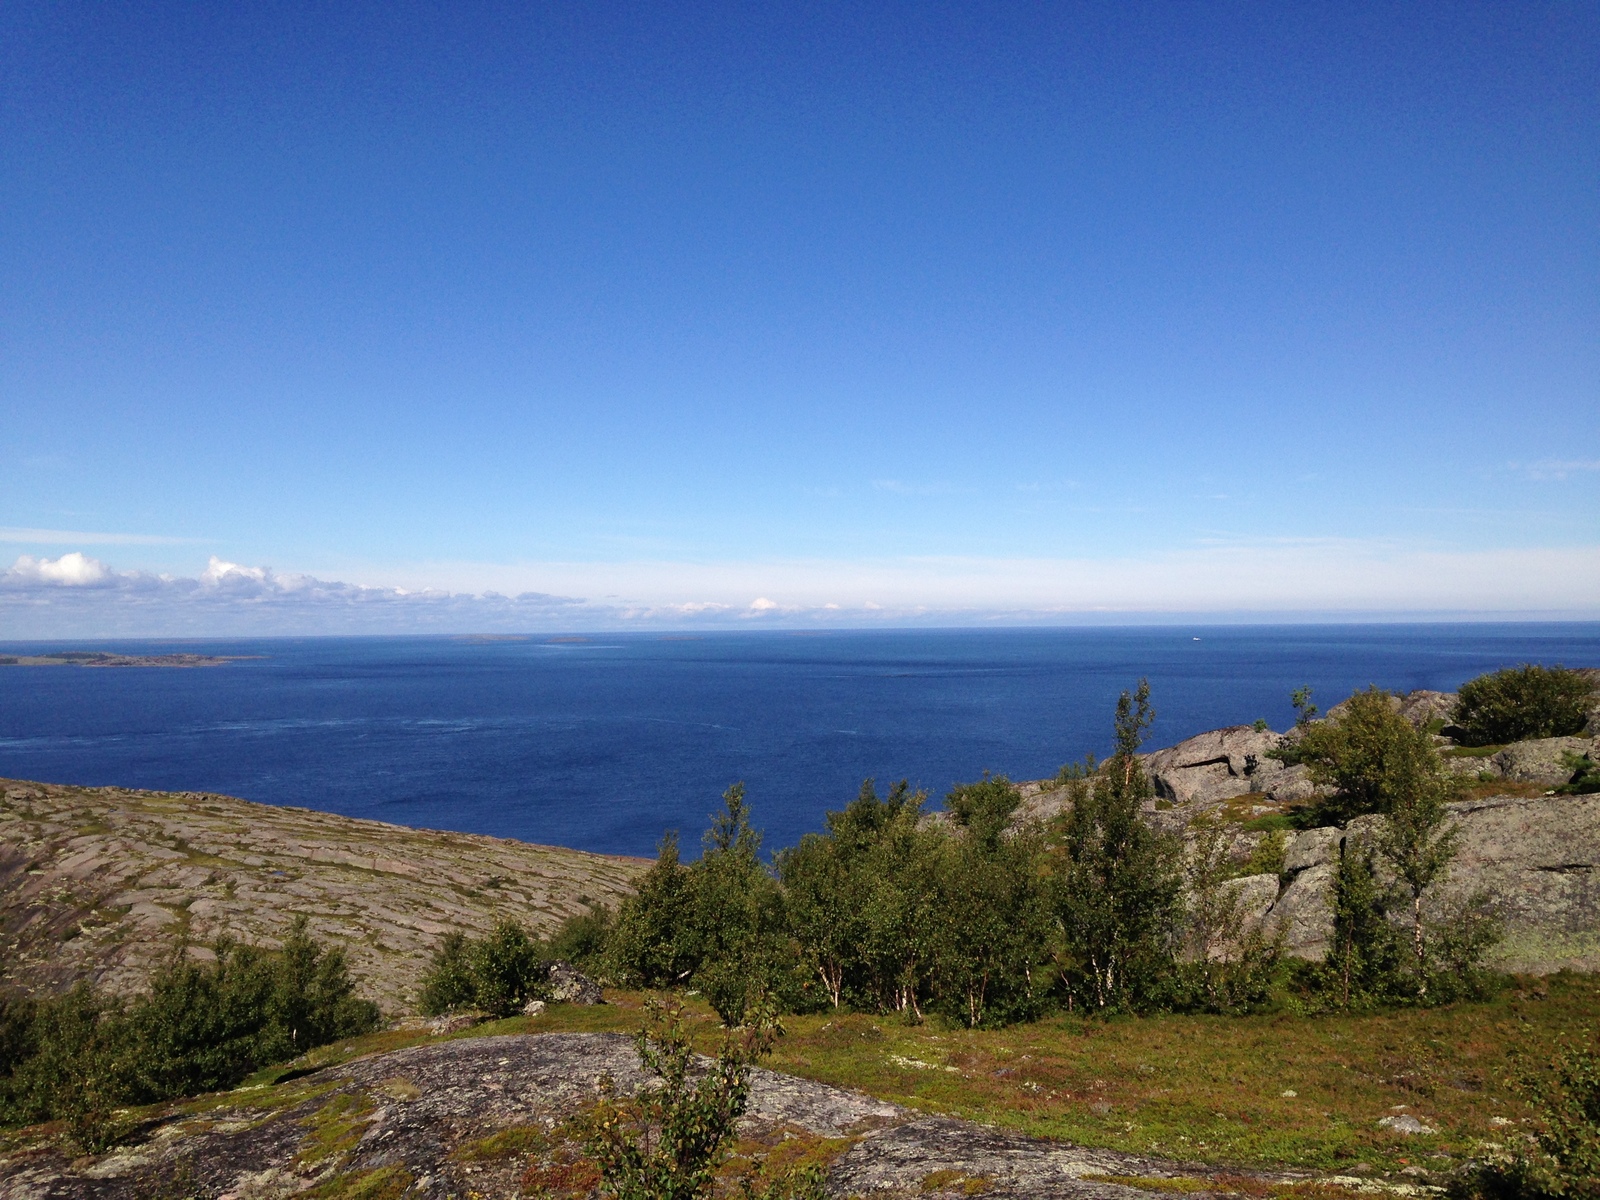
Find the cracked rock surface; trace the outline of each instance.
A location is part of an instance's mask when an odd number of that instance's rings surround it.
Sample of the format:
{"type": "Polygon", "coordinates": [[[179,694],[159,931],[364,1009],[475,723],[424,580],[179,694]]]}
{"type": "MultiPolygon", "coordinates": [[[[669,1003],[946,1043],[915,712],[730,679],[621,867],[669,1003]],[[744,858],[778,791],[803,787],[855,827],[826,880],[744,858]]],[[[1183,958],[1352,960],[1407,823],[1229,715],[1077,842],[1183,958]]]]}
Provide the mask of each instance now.
{"type": "Polygon", "coordinates": [[[582,898],[614,905],[649,862],[482,836],[428,831],[206,794],[77,787],[3,780],[0,794],[0,984],[59,991],[85,977],[116,991],[136,991],[180,936],[200,958],[221,934],[246,944],[277,945],[296,914],[305,913],[313,936],[342,947],[362,991],[391,1012],[406,1010],[440,936],[451,928],[480,936],[505,916],[545,933],[588,907],[582,898]]]}

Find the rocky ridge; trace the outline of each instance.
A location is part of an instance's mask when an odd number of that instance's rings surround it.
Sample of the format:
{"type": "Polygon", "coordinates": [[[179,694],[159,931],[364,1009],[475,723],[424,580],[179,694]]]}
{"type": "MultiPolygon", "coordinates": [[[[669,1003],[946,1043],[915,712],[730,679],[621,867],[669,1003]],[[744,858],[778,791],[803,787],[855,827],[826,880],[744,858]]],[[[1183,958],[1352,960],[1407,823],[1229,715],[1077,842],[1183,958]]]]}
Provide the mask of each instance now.
{"type": "MultiPolygon", "coordinates": [[[[1460,838],[1457,859],[1432,902],[1447,910],[1482,892],[1488,896],[1505,934],[1488,963],[1503,970],[1542,974],[1564,969],[1600,972],[1600,795],[1560,796],[1547,791],[1569,780],[1564,754],[1600,756],[1600,711],[1597,707],[1581,736],[1538,739],[1482,749],[1462,748],[1441,732],[1434,735],[1447,764],[1485,795],[1449,806],[1460,838]]],[[[1242,725],[1207,731],[1142,757],[1157,797],[1146,805],[1146,819],[1169,832],[1190,836],[1196,821],[1222,819],[1233,832],[1233,856],[1243,861],[1269,834],[1247,828],[1250,819],[1280,814],[1319,795],[1303,766],[1287,766],[1267,756],[1286,736],[1270,729],[1242,725]]],[[[1366,817],[1340,826],[1286,833],[1282,871],[1243,877],[1232,882],[1249,927],[1283,932],[1288,954],[1319,961],[1326,953],[1332,933],[1332,883],[1347,840],[1371,834],[1378,818],[1366,817]]],[[[1456,695],[1423,690],[1392,698],[1396,710],[1418,728],[1440,728],[1450,718],[1456,695]]],[[[1051,780],[1022,785],[1024,800],[1016,820],[1050,819],[1070,806],[1070,791],[1051,780]]],[[[1338,704],[1327,715],[1336,719],[1344,706],[1338,704]]],[[[1586,672],[1599,683],[1600,671],[1586,672]]]]}
{"type": "Polygon", "coordinates": [[[515,918],[544,933],[594,902],[616,903],[648,862],[481,836],[428,831],[199,793],[171,793],[0,781],[0,984],[57,991],[85,977],[117,991],[141,988],[155,963],[182,939],[199,958],[222,935],[241,943],[276,945],[296,915],[305,914],[312,934],[342,947],[364,991],[391,1012],[411,1009],[416,987],[441,934],[455,928],[480,936],[501,918],[515,918]]]}

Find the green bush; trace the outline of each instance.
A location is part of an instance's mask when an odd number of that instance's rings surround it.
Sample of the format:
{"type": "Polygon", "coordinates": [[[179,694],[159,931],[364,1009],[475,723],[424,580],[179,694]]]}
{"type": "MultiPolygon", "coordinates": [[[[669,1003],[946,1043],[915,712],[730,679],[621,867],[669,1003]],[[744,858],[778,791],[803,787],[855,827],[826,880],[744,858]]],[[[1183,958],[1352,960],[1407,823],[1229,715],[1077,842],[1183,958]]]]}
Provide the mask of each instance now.
{"type": "MultiPolygon", "coordinates": [[[[720,1052],[706,1071],[694,1070],[694,1055],[680,1009],[647,1000],[650,1024],[636,1035],[635,1043],[640,1063],[660,1081],[630,1097],[620,1096],[611,1076],[601,1077],[601,1101],[577,1122],[587,1153],[600,1169],[603,1193],[618,1200],[696,1200],[710,1195],[748,1102],[751,1070],[783,1031],[770,1007],[753,1007],[749,1024],[725,1032],[720,1052]]],[[[769,1171],[765,1156],[758,1156],[756,1170],[742,1180],[744,1195],[771,1200],[823,1200],[822,1172],[813,1168],[790,1173],[769,1171]]]]}
{"type": "Polygon", "coordinates": [[[548,948],[530,937],[522,924],[509,919],[499,922],[488,936],[474,941],[455,931],[444,937],[424,978],[419,1004],[426,1015],[436,1015],[472,1006],[502,1018],[520,1013],[531,999],[546,999],[550,959],[548,948]]]}
{"type": "Polygon", "coordinates": [[[1153,717],[1147,681],[1141,681],[1135,693],[1122,692],[1114,718],[1116,751],[1093,780],[1072,784],[1072,808],[1066,820],[1053,880],[1055,917],[1064,935],[1060,979],[1071,1003],[1096,1011],[1151,1008],[1165,992],[1183,915],[1181,849],[1175,837],[1159,834],[1141,818],[1141,805],[1154,794],[1137,753],[1153,717]]]}
{"type": "Polygon", "coordinates": [[[569,917],[549,940],[547,952],[552,961],[558,960],[567,962],[591,977],[603,978],[608,974],[606,956],[609,940],[615,924],[615,917],[610,908],[602,904],[592,907],[589,912],[569,917]]]}
{"type": "Polygon", "coordinates": [[[115,1108],[230,1087],[263,1065],[289,1059],[313,1047],[372,1030],[380,1019],[377,1006],[356,996],[341,951],[321,949],[308,935],[302,918],[279,949],[268,951],[219,943],[212,963],[197,963],[180,952],[153,974],[148,992],[127,1002],[107,996],[83,983],[61,998],[31,1001],[9,1000],[0,1009],[0,1069],[0,1119],[11,1124],[63,1117],[82,1147],[97,1151],[116,1138],[117,1129],[110,1116],[115,1108]]]}
{"type": "Polygon", "coordinates": [[[1561,794],[1592,794],[1600,791],[1600,766],[1590,754],[1578,755],[1567,753],[1562,755],[1562,765],[1573,773],[1568,782],[1555,790],[1561,794]]]}
{"type": "Polygon", "coordinates": [[[1461,729],[1460,740],[1467,745],[1501,744],[1528,739],[1567,736],[1581,732],[1587,723],[1589,706],[1594,702],[1593,685],[1582,674],[1559,666],[1548,668],[1529,663],[1475,678],[1461,687],[1453,714],[1454,724],[1461,729]]]}
{"type": "Polygon", "coordinates": [[[431,966],[424,976],[419,1006],[425,1015],[434,1016],[473,1006],[476,1000],[476,988],[469,960],[465,933],[453,930],[445,935],[435,952],[431,966]]]}
{"type": "Polygon", "coordinates": [[[1389,813],[1399,800],[1430,792],[1449,799],[1456,782],[1441,760],[1429,735],[1413,727],[1396,709],[1390,694],[1375,687],[1352,695],[1335,718],[1302,726],[1297,739],[1288,739],[1269,755],[1287,763],[1304,763],[1313,782],[1335,787],[1335,795],[1319,800],[1312,810],[1318,824],[1341,824],[1368,813],[1389,813]]]}

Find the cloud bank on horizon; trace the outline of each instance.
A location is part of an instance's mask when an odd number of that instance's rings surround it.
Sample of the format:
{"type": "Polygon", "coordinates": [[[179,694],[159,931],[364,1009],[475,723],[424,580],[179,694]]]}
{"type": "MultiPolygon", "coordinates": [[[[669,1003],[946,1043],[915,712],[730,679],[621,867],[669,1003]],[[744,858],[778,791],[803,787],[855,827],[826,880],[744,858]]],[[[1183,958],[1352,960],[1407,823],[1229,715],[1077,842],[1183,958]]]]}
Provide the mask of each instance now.
{"type": "Polygon", "coordinates": [[[1591,549],[1460,552],[1341,542],[1287,542],[1215,545],[1141,559],[1071,561],[932,558],[858,562],[544,564],[499,572],[510,582],[517,574],[555,579],[581,596],[539,590],[469,591],[350,583],[211,559],[195,578],[119,569],[77,550],[52,559],[22,555],[0,575],[0,637],[12,639],[535,632],[596,629],[1032,625],[1210,619],[1600,618],[1600,554],[1591,549]]]}

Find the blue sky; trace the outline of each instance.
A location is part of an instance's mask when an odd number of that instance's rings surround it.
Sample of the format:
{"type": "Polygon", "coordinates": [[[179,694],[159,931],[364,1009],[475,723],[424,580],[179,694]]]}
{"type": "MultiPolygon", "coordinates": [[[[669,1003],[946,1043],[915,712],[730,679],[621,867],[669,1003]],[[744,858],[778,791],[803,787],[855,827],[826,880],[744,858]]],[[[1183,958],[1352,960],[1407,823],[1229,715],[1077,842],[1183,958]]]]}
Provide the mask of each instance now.
{"type": "Polygon", "coordinates": [[[21,2],[0,10],[0,557],[0,632],[20,636],[250,629],[266,598],[281,631],[698,622],[1068,621],[1115,614],[1600,614],[1600,9],[1592,4],[621,5],[76,5],[21,2]]]}

